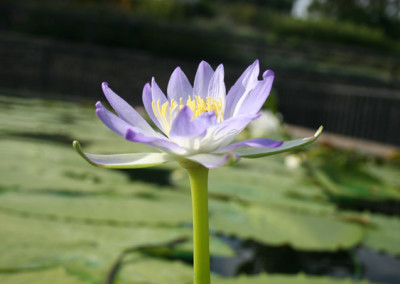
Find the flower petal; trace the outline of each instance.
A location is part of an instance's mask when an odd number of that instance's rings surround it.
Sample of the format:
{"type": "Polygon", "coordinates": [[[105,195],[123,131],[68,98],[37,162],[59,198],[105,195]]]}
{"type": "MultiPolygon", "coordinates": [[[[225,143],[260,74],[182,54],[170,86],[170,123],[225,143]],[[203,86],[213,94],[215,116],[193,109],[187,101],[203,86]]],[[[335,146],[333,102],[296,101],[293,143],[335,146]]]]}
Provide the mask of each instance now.
{"type": "Polygon", "coordinates": [[[202,114],[193,120],[193,114],[191,110],[188,106],[184,106],[178,114],[172,124],[170,133],[169,134],[170,139],[182,147],[186,149],[191,152],[195,152],[200,150],[201,143],[201,139],[206,135],[208,126],[217,124],[216,116],[214,112],[207,112],[202,114]]]}
{"type": "Polygon", "coordinates": [[[108,87],[108,83],[104,82],[102,84],[102,88],[105,95],[112,108],[115,110],[118,116],[130,124],[137,127],[142,129],[146,132],[152,135],[157,135],[155,131],[152,128],[140,114],[124,100],[120,97],[108,87]]]}
{"type": "Polygon", "coordinates": [[[137,132],[131,129],[127,129],[127,130],[124,136],[128,141],[139,143],[150,146],[156,149],[178,155],[183,155],[187,153],[187,151],[183,148],[176,144],[168,140],[166,140],[154,137],[147,136],[137,132]]]}
{"type": "Polygon", "coordinates": [[[202,120],[192,120],[193,116],[193,112],[186,104],[179,112],[172,123],[170,132],[169,136],[173,141],[177,138],[182,137],[194,137],[198,136],[202,134],[206,131],[206,127],[202,120]]]}
{"type": "MultiPolygon", "coordinates": [[[[143,90],[142,96],[143,104],[145,108],[147,113],[152,120],[155,124],[160,130],[163,130],[161,125],[154,113],[152,105],[153,99],[152,92],[152,88],[148,82],[144,87],[143,90]]],[[[166,100],[165,97],[164,95],[164,99],[166,100]]]]}
{"type": "Polygon", "coordinates": [[[159,99],[161,105],[168,101],[165,95],[160,88],[153,77],[151,83],[151,89],[152,97],[152,101],[157,102],[159,99]]]}
{"type": "Polygon", "coordinates": [[[307,145],[313,142],[318,138],[324,128],[321,125],[313,136],[306,138],[292,140],[283,142],[281,146],[274,148],[248,148],[236,150],[235,153],[242,157],[249,158],[254,158],[272,155],[280,153],[307,145]]]}
{"type": "Polygon", "coordinates": [[[145,131],[137,127],[131,125],[113,113],[104,108],[101,102],[97,102],[96,105],[96,113],[97,115],[104,124],[110,129],[117,134],[124,137],[126,130],[130,128],[137,132],[144,133],[145,131]]]}
{"type": "Polygon", "coordinates": [[[256,139],[252,139],[243,141],[236,143],[217,149],[214,153],[223,153],[234,150],[238,148],[246,147],[261,148],[275,148],[280,146],[284,143],[282,141],[278,141],[267,138],[254,138],[256,139]]]}
{"type": "Polygon", "coordinates": [[[214,126],[209,128],[206,135],[201,142],[202,147],[202,151],[213,151],[218,148],[226,146],[233,141],[240,132],[247,126],[250,121],[259,117],[261,115],[252,115],[250,116],[240,116],[231,118],[220,123],[214,126]]]}
{"type": "Polygon", "coordinates": [[[141,153],[121,154],[105,155],[101,155],[86,153],[82,151],[80,143],[77,141],[73,141],[73,146],[78,153],[86,160],[93,165],[100,167],[109,168],[141,168],[150,167],[166,163],[172,161],[177,160],[172,156],[165,153],[141,153]]]}
{"type": "Polygon", "coordinates": [[[180,98],[183,98],[182,99],[185,104],[188,98],[188,97],[192,95],[193,91],[192,87],[189,81],[186,76],[183,72],[180,67],[177,67],[173,72],[171,76],[168,84],[167,91],[169,102],[173,99],[178,102],[179,102],[180,98]]]}
{"type": "Polygon", "coordinates": [[[211,78],[209,83],[208,90],[208,96],[216,100],[217,101],[221,100],[222,104],[222,110],[224,110],[225,109],[226,91],[224,80],[224,68],[222,64],[220,64],[211,78]]]}
{"type": "Polygon", "coordinates": [[[259,67],[259,63],[257,59],[255,62],[246,69],[229,91],[226,98],[226,106],[224,114],[225,119],[232,117],[235,107],[242,96],[246,94],[255,87],[258,81],[259,67]]]}
{"type": "Polygon", "coordinates": [[[263,75],[264,80],[259,82],[255,88],[251,91],[241,97],[237,104],[233,113],[233,117],[234,116],[245,114],[254,114],[258,112],[261,108],[265,102],[271,90],[274,78],[274,72],[268,69],[263,75]]]}
{"type": "Polygon", "coordinates": [[[240,157],[233,153],[227,153],[223,155],[219,154],[198,154],[187,157],[185,158],[190,160],[201,164],[205,167],[210,168],[216,168],[227,164],[231,164],[235,163],[240,160],[240,157]]]}
{"type": "Polygon", "coordinates": [[[193,95],[195,96],[199,96],[205,99],[208,95],[208,91],[210,80],[214,73],[213,69],[211,67],[207,62],[203,61],[199,64],[194,80],[193,95]]]}

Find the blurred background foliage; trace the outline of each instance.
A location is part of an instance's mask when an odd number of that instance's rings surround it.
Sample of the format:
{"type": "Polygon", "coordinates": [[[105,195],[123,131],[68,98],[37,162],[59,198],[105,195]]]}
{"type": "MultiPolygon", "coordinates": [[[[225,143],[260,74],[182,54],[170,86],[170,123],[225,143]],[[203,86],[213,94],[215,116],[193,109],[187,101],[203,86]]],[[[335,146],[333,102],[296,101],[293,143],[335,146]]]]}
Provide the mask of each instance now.
{"type": "Polygon", "coordinates": [[[215,32],[228,38],[243,35],[257,38],[261,34],[269,40],[289,39],[295,42],[306,39],[335,43],[343,43],[391,51],[399,51],[399,1],[395,0],[363,1],[359,0],[341,1],[313,1],[309,9],[307,18],[292,18],[294,0],[275,1],[241,1],[173,0],[167,1],[159,0],[83,1],[66,0],[62,1],[31,0],[14,2],[5,0],[2,4],[1,28],[6,29],[111,45],[147,48],[166,53],[175,52],[179,54],[201,57],[210,52],[216,56],[221,56],[219,46],[212,44],[201,44],[202,38],[191,38],[191,42],[183,40],[172,50],[153,44],[162,37],[168,38],[175,28],[195,28],[201,31],[215,32]],[[163,30],[159,24],[174,24],[170,29],[163,30]],[[213,51],[202,50],[207,47],[213,51]],[[147,34],[151,32],[158,34],[147,34]]]}

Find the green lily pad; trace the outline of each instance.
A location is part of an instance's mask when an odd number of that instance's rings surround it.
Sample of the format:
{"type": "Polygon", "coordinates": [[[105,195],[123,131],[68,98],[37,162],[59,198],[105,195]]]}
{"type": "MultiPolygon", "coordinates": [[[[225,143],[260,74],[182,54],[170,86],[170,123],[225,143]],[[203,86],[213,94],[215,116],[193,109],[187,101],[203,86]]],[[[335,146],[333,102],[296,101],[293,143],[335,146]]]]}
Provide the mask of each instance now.
{"type": "Polygon", "coordinates": [[[358,245],[362,240],[364,236],[364,230],[361,226],[341,221],[332,216],[321,216],[291,212],[282,210],[275,208],[262,207],[251,205],[246,207],[231,203],[211,207],[211,225],[214,230],[220,233],[236,236],[243,239],[251,239],[263,243],[276,246],[289,245],[296,249],[318,251],[334,251],[340,249],[347,249],[358,245]]]}
{"type": "Polygon", "coordinates": [[[103,223],[117,224],[165,225],[174,226],[186,223],[190,223],[192,219],[191,204],[190,196],[182,194],[164,191],[152,196],[126,198],[128,197],[90,196],[64,196],[60,195],[9,193],[2,195],[0,201],[0,209],[16,212],[24,212],[29,214],[70,220],[103,223]]]}
{"type": "Polygon", "coordinates": [[[314,178],[325,190],[329,195],[339,200],[347,200],[358,199],[378,201],[391,200],[400,200],[400,194],[399,185],[394,182],[393,178],[399,175],[400,171],[392,167],[385,166],[380,170],[375,169],[374,162],[368,162],[361,156],[351,151],[346,151],[334,149],[326,149],[321,147],[313,150],[308,164],[310,173],[314,178]]]}
{"type": "Polygon", "coordinates": [[[17,273],[0,273],[0,283],[5,284],[55,284],[53,283],[62,284],[84,284],[91,283],[82,280],[66,272],[64,268],[61,267],[45,270],[28,271],[17,273]]]}
{"type": "Polygon", "coordinates": [[[387,216],[376,214],[369,214],[368,218],[373,226],[369,227],[363,244],[376,250],[391,253],[397,256],[400,256],[400,218],[392,216],[387,216]]]}
{"type": "Polygon", "coordinates": [[[34,219],[36,218],[22,217],[0,214],[0,222],[2,225],[2,240],[0,243],[0,271],[9,271],[46,267],[62,263],[66,263],[78,259],[85,259],[92,254],[103,250],[110,251],[110,254],[117,257],[121,251],[127,248],[153,244],[158,244],[182,238],[182,237],[191,238],[191,231],[185,228],[159,228],[125,227],[101,225],[82,224],[78,224],[71,222],[60,222],[56,220],[34,219]]]}
{"type": "Polygon", "coordinates": [[[170,261],[140,256],[136,254],[131,254],[124,259],[122,267],[118,274],[115,284],[141,283],[164,284],[169,283],[190,284],[193,280],[193,271],[192,267],[179,261],[170,261]]]}

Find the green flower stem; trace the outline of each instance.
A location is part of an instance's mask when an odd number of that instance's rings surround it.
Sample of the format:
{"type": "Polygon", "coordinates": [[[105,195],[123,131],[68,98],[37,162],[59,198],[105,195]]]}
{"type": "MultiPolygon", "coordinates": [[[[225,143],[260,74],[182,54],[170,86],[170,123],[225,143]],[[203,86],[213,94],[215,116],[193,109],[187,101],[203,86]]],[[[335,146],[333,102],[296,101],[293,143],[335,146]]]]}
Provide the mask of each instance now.
{"type": "Polygon", "coordinates": [[[208,168],[198,165],[185,167],[189,174],[191,189],[193,217],[193,232],[194,254],[194,284],[210,284],[210,265],[209,242],[209,231],[208,208],[208,168]]]}

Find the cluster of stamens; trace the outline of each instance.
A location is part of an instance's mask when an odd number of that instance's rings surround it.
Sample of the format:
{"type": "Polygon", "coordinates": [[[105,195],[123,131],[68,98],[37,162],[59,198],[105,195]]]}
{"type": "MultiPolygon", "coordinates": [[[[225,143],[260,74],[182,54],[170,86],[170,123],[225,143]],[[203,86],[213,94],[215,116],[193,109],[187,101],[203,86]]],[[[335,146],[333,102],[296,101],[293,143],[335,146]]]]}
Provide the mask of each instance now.
{"type": "Polygon", "coordinates": [[[179,102],[173,99],[164,103],[161,106],[160,100],[154,101],[152,103],[152,108],[154,113],[161,125],[164,131],[168,134],[171,128],[172,121],[181,109],[186,105],[192,110],[194,119],[203,113],[207,112],[214,111],[218,122],[223,122],[223,107],[221,97],[217,100],[211,97],[207,97],[204,99],[199,96],[193,96],[193,99],[189,96],[185,104],[182,98],[180,98],[179,102]]]}

